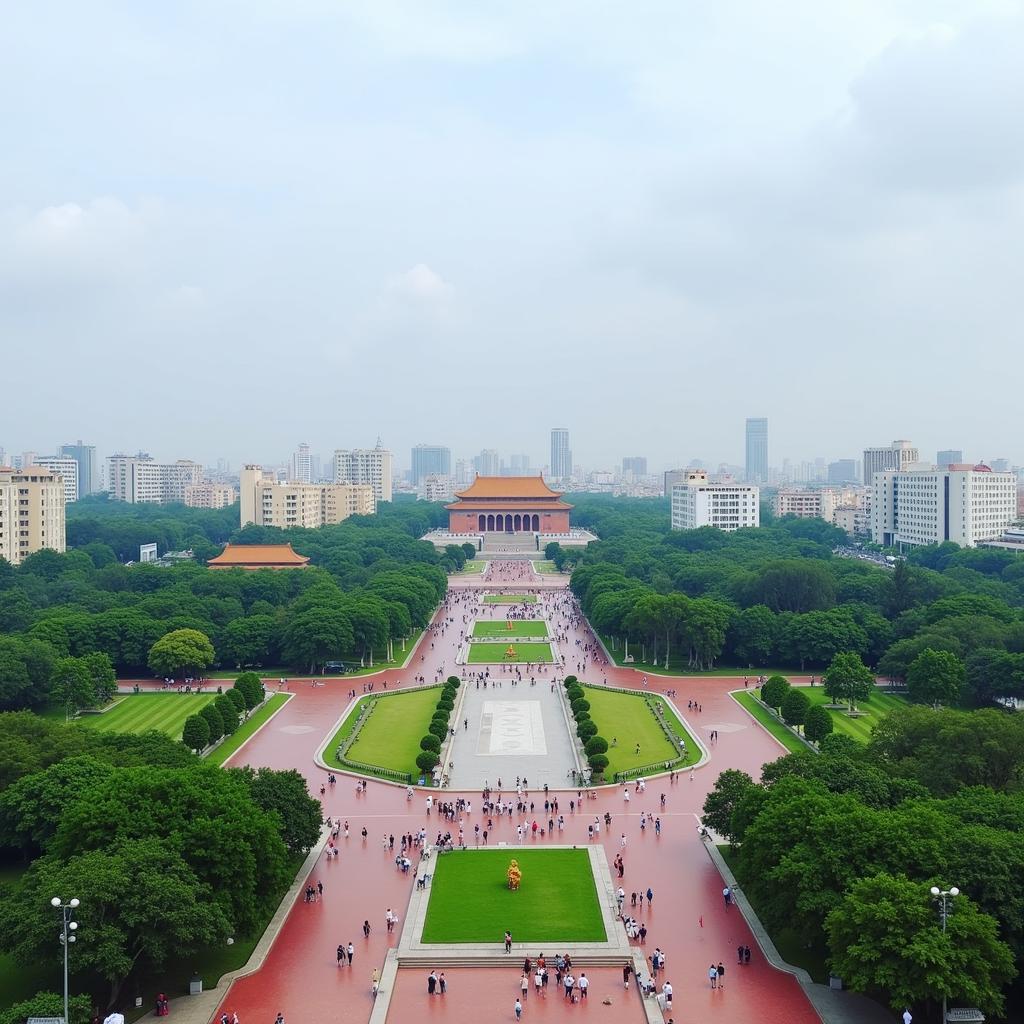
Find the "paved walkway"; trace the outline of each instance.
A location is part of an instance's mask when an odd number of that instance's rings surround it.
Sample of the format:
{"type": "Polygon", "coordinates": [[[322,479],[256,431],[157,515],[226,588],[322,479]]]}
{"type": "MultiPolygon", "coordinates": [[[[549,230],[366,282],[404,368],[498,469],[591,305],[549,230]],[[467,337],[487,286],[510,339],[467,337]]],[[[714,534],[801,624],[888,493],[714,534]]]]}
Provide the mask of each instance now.
{"type": "MultiPolygon", "coordinates": [[[[667,954],[667,977],[675,988],[675,1020],[773,1024],[815,1024],[820,1018],[795,977],[771,967],[739,910],[722,905],[722,880],[695,828],[705,795],[722,767],[741,768],[756,777],[762,764],[781,755],[783,749],[727,695],[743,680],[707,677],[692,679],[651,676],[648,691],[677,690],[676,703],[692,728],[706,736],[715,728],[720,735],[707,766],[675,782],[651,779],[645,794],[624,805],[621,788],[605,789],[570,812],[576,791],[557,794],[567,824],[557,843],[587,843],[587,825],[608,812],[613,824],[599,835],[609,861],[622,852],[626,871],[621,882],[627,893],[652,889],[655,901],[634,912],[648,927],[645,955],[658,946],[667,954]],[[710,990],[707,965],[720,961],[727,967],[725,990],[710,990]],[[641,812],[658,814],[664,823],[661,836],[640,828],[641,812]],[[752,946],[752,964],[735,967],[737,945],[752,946]],[[702,705],[702,712],[686,710],[690,698],[702,705]]],[[[324,814],[349,821],[349,839],[341,839],[341,857],[315,862],[310,876],[325,883],[324,901],[307,905],[296,896],[261,969],[235,982],[216,1008],[238,1013],[243,1024],[271,1024],[279,1010],[289,1024],[367,1024],[372,1008],[370,977],[398,942],[400,928],[388,934],[383,921],[389,907],[404,919],[414,877],[398,872],[383,839],[426,826],[429,833],[442,826],[436,815],[426,817],[422,799],[407,800],[404,788],[371,781],[364,793],[356,793],[355,780],[337,772],[339,781],[322,800],[324,814]],[[350,941],[356,946],[353,966],[338,967],[334,948],[350,941]],[[370,923],[370,936],[363,938],[363,920],[370,923]]],[[[296,697],[228,763],[281,768],[298,767],[317,792],[325,774],[313,765],[313,753],[345,707],[351,683],[341,678],[316,687],[293,681],[296,697]]],[[[517,967],[467,969],[454,972],[447,996],[428,1000],[422,978],[399,971],[387,1020],[399,1024],[424,1015],[452,1024],[513,1020],[512,1005],[520,972],[517,967]]],[[[430,678],[442,663],[454,664],[462,616],[475,596],[460,586],[438,614],[406,671],[385,672],[389,690],[412,684],[419,673],[430,678]]],[[[607,1006],[591,997],[588,1007],[549,1004],[535,1015],[547,1019],[579,1013],[605,1015],[608,1021],[638,1019],[623,998],[607,1006]]],[[[593,665],[588,658],[587,678],[640,689],[640,675],[632,670],[593,665]]],[[[186,998],[174,1001],[175,1018],[188,1024],[208,1024],[208,1008],[186,998]]],[[[593,638],[584,621],[569,628],[566,646],[578,660],[593,638]]],[[[492,830],[496,841],[513,842],[520,818],[496,820],[492,830]]],[[[475,788],[462,793],[473,801],[473,813],[464,824],[467,836],[479,820],[480,793],[475,788]]]]}

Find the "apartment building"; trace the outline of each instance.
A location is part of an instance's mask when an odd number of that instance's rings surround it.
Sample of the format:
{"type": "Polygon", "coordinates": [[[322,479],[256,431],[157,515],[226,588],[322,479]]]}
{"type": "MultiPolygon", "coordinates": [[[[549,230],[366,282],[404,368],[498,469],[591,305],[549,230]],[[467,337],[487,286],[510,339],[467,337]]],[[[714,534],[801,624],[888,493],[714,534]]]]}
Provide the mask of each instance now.
{"type": "Polygon", "coordinates": [[[454,483],[451,477],[431,474],[423,478],[418,489],[418,496],[429,502],[440,502],[454,500],[454,483]]]}
{"type": "Polygon", "coordinates": [[[904,470],[875,473],[872,498],[872,541],[885,546],[920,546],[951,541],[963,547],[972,547],[983,541],[998,539],[1017,518],[1016,480],[1012,473],[995,473],[986,465],[952,464],[942,469],[925,466],[912,466],[904,470]]]}
{"type": "Polygon", "coordinates": [[[673,529],[694,529],[704,526],[710,526],[727,531],[759,526],[759,508],[760,492],[757,486],[734,483],[713,483],[708,481],[707,472],[700,470],[688,470],[684,482],[672,486],[671,525],[673,529]]]}
{"type": "Polygon", "coordinates": [[[340,484],[371,485],[376,501],[392,502],[393,455],[391,451],[383,447],[379,439],[374,449],[336,450],[334,454],[334,482],[340,484]]]}
{"type": "Polygon", "coordinates": [[[205,481],[198,484],[188,485],[185,489],[185,503],[188,507],[211,509],[218,509],[228,507],[236,501],[238,496],[236,489],[230,485],[205,481]]]}
{"type": "Polygon", "coordinates": [[[909,465],[917,463],[919,456],[918,449],[907,440],[894,440],[890,446],[866,448],[863,454],[863,483],[867,486],[872,486],[875,473],[890,471],[900,471],[909,465]]]}
{"type": "Polygon", "coordinates": [[[65,551],[65,483],[57,473],[34,465],[25,470],[0,469],[0,556],[12,564],[18,564],[27,556],[41,549],[50,549],[60,552],[65,551]]]}
{"type": "Polygon", "coordinates": [[[108,459],[108,490],[112,499],[132,503],[185,503],[187,487],[201,484],[203,473],[201,464],[188,460],[178,460],[172,463],[159,463],[146,453],[140,452],[132,457],[119,452],[108,459]]]}
{"type": "Polygon", "coordinates": [[[270,476],[265,477],[261,466],[246,465],[240,475],[241,525],[255,524],[259,526],[316,528],[341,522],[352,515],[373,515],[376,510],[376,500],[371,484],[310,484],[298,482],[277,482],[270,476]]]}
{"type": "Polygon", "coordinates": [[[47,469],[59,475],[63,483],[64,491],[65,505],[70,504],[78,500],[79,494],[79,462],[71,456],[54,455],[35,457],[34,465],[47,469]]]}

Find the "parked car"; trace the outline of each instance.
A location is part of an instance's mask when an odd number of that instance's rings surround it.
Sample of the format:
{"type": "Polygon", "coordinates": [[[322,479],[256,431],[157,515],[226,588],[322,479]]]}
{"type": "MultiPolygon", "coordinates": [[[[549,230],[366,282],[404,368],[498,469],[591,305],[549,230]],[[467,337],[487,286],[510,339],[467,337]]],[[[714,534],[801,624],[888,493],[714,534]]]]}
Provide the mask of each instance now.
{"type": "Polygon", "coordinates": [[[324,664],[324,674],[345,674],[347,670],[345,663],[340,661],[329,661],[324,664]]]}

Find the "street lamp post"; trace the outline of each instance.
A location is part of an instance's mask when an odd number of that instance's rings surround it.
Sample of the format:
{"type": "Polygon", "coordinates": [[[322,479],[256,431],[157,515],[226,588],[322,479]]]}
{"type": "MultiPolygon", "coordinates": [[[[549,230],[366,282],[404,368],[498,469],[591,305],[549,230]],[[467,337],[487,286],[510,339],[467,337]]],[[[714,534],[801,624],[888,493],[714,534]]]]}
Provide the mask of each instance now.
{"type": "Polygon", "coordinates": [[[52,907],[59,910],[61,914],[61,932],[59,940],[63,947],[63,992],[64,1024],[69,1024],[69,999],[68,966],[69,944],[75,942],[78,923],[72,919],[75,909],[81,904],[77,897],[65,902],[59,897],[53,897],[50,902],[52,907]]]}
{"type": "MultiPolygon", "coordinates": [[[[948,900],[959,895],[960,891],[956,886],[952,886],[949,890],[941,890],[938,886],[933,886],[930,890],[931,896],[940,902],[940,912],[943,934],[946,933],[948,910],[948,900]]],[[[942,1024],[946,1024],[947,1012],[947,997],[944,990],[942,1004],[942,1024]]]]}

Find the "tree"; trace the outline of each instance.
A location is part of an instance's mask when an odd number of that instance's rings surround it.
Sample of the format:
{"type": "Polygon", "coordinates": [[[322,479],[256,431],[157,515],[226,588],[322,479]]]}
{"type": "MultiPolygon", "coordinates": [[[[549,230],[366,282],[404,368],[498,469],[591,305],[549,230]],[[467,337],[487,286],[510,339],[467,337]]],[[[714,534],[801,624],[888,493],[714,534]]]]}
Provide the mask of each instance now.
{"type": "Polygon", "coordinates": [[[434,751],[422,750],[416,757],[415,763],[418,769],[425,774],[432,772],[440,760],[439,755],[434,751]]]}
{"type": "Polygon", "coordinates": [[[756,605],[741,611],[734,619],[730,631],[730,645],[738,663],[761,666],[768,664],[775,648],[777,629],[776,615],[766,605],[756,605]]]}
{"type": "Polygon", "coordinates": [[[777,674],[768,678],[761,689],[761,700],[771,708],[778,709],[782,706],[784,700],[791,687],[787,679],[777,674]]]}
{"type": "Polygon", "coordinates": [[[166,634],[154,643],[149,651],[148,664],[151,670],[159,676],[176,677],[179,672],[189,676],[200,676],[212,665],[215,657],[214,648],[208,636],[199,630],[191,629],[177,629],[166,634]]]}
{"type": "Polygon", "coordinates": [[[703,823],[720,835],[732,841],[736,841],[732,826],[732,815],[740,800],[750,791],[757,788],[748,773],[733,769],[726,769],[719,774],[712,789],[706,796],[703,807],[703,823]]]}
{"type": "Polygon", "coordinates": [[[94,682],[86,665],[79,658],[65,657],[57,661],[51,681],[51,694],[54,700],[64,708],[67,717],[71,717],[83,708],[95,705],[96,693],[94,682]]]}
{"type": "MultiPolygon", "coordinates": [[[[0,1010],[0,1024],[23,1024],[29,1018],[62,1018],[64,1010],[62,993],[40,991],[28,999],[0,1010]]],[[[91,1014],[91,999],[86,995],[74,995],[69,1000],[69,1008],[70,1024],[88,1024],[91,1014]]]]}
{"type": "Polygon", "coordinates": [[[595,734],[586,741],[585,746],[585,751],[588,757],[598,754],[605,754],[608,749],[608,744],[607,740],[600,736],[595,734]]]}
{"type": "Polygon", "coordinates": [[[998,938],[998,921],[979,910],[965,894],[951,900],[945,934],[926,884],[882,873],[857,880],[826,920],[833,969],[851,988],[861,991],[882,990],[894,1009],[943,996],[960,1000],[989,1014],[1000,1014],[1003,1006],[1002,987],[1015,977],[1014,957],[1009,947],[998,938]]]}
{"type": "Polygon", "coordinates": [[[834,606],[836,598],[835,581],[827,565],[823,562],[812,559],[785,559],[770,563],[762,569],[750,589],[749,604],[763,604],[776,613],[786,611],[801,613],[818,610],[825,610],[834,606]]]}
{"type": "Polygon", "coordinates": [[[234,688],[240,692],[245,702],[247,709],[251,711],[261,703],[264,698],[264,690],[262,680],[256,673],[250,672],[241,674],[235,681],[234,688]]]}
{"type": "Polygon", "coordinates": [[[285,627],[282,639],[282,654],[288,663],[298,668],[306,668],[311,674],[326,661],[353,649],[355,642],[352,622],[347,613],[340,609],[318,606],[293,616],[285,627]]]}
{"type": "Polygon", "coordinates": [[[280,835],[290,854],[303,854],[316,844],[320,834],[321,824],[321,808],[319,802],[310,795],[306,781],[295,769],[281,770],[262,768],[255,770],[248,768],[230,770],[244,777],[254,803],[263,810],[275,814],[280,822],[280,835]]]}
{"type": "Polygon", "coordinates": [[[247,705],[243,695],[235,686],[225,690],[225,695],[231,702],[237,716],[241,717],[247,715],[248,711],[247,705]]]}
{"type": "Polygon", "coordinates": [[[823,678],[823,687],[827,695],[835,702],[846,701],[852,710],[856,704],[869,698],[874,686],[874,678],[871,672],[863,663],[859,655],[853,652],[842,652],[834,656],[823,678]]]}
{"type": "Polygon", "coordinates": [[[907,674],[907,688],[912,700],[919,703],[952,705],[958,702],[967,677],[964,661],[950,651],[934,650],[929,648],[921,652],[910,665],[907,674]]]}
{"type": "Polygon", "coordinates": [[[440,750],[440,740],[435,736],[429,733],[421,738],[420,745],[421,750],[431,751],[438,754],[440,750]]]}
{"type": "Polygon", "coordinates": [[[94,973],[109,984],[109,1006],[114,1003],[125,980],[141,962],[159,969],[173,956],[188,956],[204,946],[223,941],[231,932],[228,920],[210,888],[200,880],[175,849],[158,838],[112,841],[102,849],[84,851],[68,858],[50,855],[38,859],[0,905],[0,944],[22,964],[33,964],[53,956],[53,916],[50,900],[54,893],[83,893],[76,917],[80,925],[75,951],[76,970],[94,973]]]}
{"type": "Polygon", "coordinates": [[[252,615],[229,621],[225,627],[219,643],[222,661],[239,667],[247,665],[258,665],[266,662],[274,634],[275,624],[273,617],[269,615],[252,615]]]}
{"type": "Polygon", "coordinates": [[[605,754],[595,754],[588,757],[588,763],[594,773],[600,774],[604,772],[608,765],[609,761],[605,754]]]}
{"type": "Polygon", "coordinates": [[[827,709],[820,705],[814,705],[808,709],[804,721],[804,737],[814,742],[819,743],[828,735],[832,733],[834,725],[831,715],[827,709]]]}
{"type": "Polygon", "coordinates": [[[187,747],[198,754],[210,743],[210,725],[202,714],[193,714],[187,718],[183,724],[182,741],[187,747]]]}
{"type": "Polygon", "coordinates": [[[795,727],[803,724],[810,705],[810,699],[801,689],[791,688],[785,696],[781,706],[781,713],[784,720],[788,725],[795,727]]]}
{"type": "Polygon", "coordinates": [[[209,739],[212,744],[218,741],[224,734],[224,723],[219,711],[214,703],[208,703],[201,708],[199,713],[206,721],[209,728],[209,739]]]}
{"type": "Polygon", "coordinates": [[[230,736],[237,730],[239,723],[239,715],[237,710],[227,694],[223,693],[217,696],[213,703],[220,715],[223,728],[223,735],[230,736]]]}

